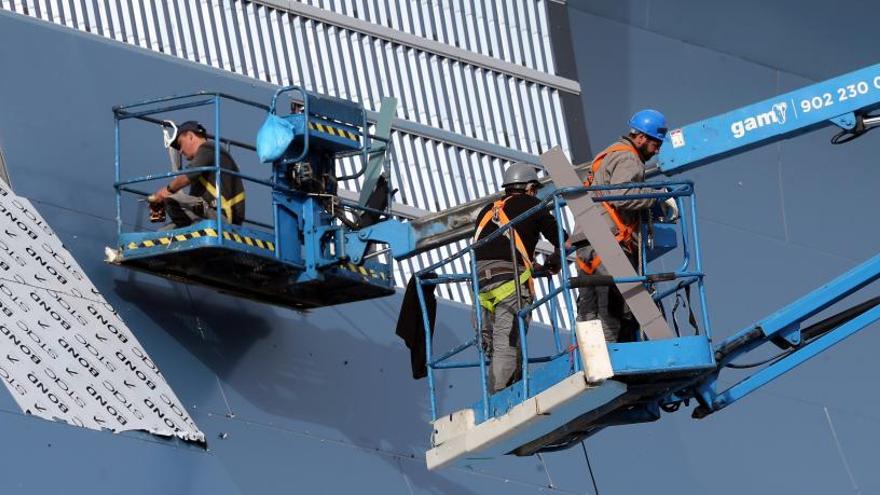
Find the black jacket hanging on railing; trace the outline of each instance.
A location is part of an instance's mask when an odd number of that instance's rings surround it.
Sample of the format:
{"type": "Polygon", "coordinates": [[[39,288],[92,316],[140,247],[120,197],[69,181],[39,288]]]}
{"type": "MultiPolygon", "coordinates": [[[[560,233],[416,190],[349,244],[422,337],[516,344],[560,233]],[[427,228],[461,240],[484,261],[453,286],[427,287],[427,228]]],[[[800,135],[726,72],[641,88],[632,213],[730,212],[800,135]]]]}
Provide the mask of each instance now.
{"type": "MultiPolygon", "coordinates": [[[[412,276],[408,282],[402,303],[396,329],[396,334],[403,339],[410,350],[412,373],[414,379],[419,379],[427,376],[427,364],[425,334],[424,325],[416,285],[416,278],[412,276]]],[[[433,337],[437,304],[434,292],[436,285],[425,285],[423,289],[431,336],[433,337]]],[[[437,278],[435,273],[427,273],[421,278],[437,278]]]]}

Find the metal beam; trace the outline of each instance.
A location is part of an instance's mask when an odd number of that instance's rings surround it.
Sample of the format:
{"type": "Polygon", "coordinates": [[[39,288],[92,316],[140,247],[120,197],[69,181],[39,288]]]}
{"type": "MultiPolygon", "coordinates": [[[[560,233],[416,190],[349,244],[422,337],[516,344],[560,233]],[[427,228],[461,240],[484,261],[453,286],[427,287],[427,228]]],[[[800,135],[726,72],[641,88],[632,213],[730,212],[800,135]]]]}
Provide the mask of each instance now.
{"type": "MultiPolygon", "coordinates": [[[[501,146],[496,144],[465,136],[441,129],[403,119],[395,118],[393,122],[393,129],[409,134],[438,141],[490,156],[516,162],[524,162],[540,166],[540,160],[538,156],[518,150],[501,146]]],[[[368,110],[368,119],[374,122],[379,113],[368,110]]]]}
{"type": "Polygon", "coordinates": [[[279,9],[304,17],[349,30],[358,32],[441,56],[467,64],[501,73],[579,96],[581,90],[579,82],[568,79],[497,59],[393,29],[291,0],[252,0],[253,2],[279,9]]]}
{"type": "MultiPolygon", "coordinates": [[[[448,216],[447,212],[436,213],[400,203],[391,203],[391,214],[403,219],[412,220],[417,232],[419,227],[431,222],[441,222],[440,217],[448,216]]],[[[452,241],[438,242],[434,244],[420,243],[418,252],[422,252],[453,242],[469,238],[474,232],[474,221],[467,225],[461,225],[451,237],[452,241]]],[[[469,218],[474,217],[490,201],[494,201],[495,196],[480,198],[462,205],[471,210],[469,218]]],[[[547,255],[552,254],[557,248],[542,238],[535,247],[536,252],[547,255]]],[[[340,189],[336,192],[341,198],[356,202],[360,196],[356,192],[345,189],[340,189]]],[[[568,261],[574,261],[573,254],[568,261]]]]}
{"type": "MultiPolygon", "coordinates": [[[[575,219],[572,237],[577,238],[584,236],[589,240],[592,247],[601,258],[603,265],[614,278],[633,278],[639,276],[636,272],[612,233],[601,213],[602,207],[593,201],[588,194],[580,193],[565,197],[567,205],[575,219]]],[[[641,329],[650,340],[673,338],[673,334],[653,299],[642,282],[616,283],[622,295],[639,324],[641,329]]],[[[556,147],[540,156],[545,169],[552,178],[556,188],[581,187],[582,181],[561,149],[556,147]]]]}
{"type": "Polygon", "coordinates": [[[746,396],[801,364],[827,350],[838,343],[880,320],[880,305],[870,310],[783,358],[773,363],[729,388],[717,396],[712,403],[712,412],[719,410],[746,396]]]}

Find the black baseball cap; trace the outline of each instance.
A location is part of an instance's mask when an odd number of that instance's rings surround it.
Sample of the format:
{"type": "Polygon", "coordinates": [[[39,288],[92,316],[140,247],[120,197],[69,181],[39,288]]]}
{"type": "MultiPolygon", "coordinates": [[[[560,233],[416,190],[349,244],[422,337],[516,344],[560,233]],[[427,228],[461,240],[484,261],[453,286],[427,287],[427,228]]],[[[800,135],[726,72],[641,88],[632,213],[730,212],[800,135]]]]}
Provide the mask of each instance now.
{"type": "Polygon", "coordinates": [[[179,149],[178,139],[180,135],[186,132],[192,132],[201,137],[206,137],[207,133],[206,129],[202,125],[196,121],[187,121],[180,124],[177,128],[177,135],[174,141],[171,145],[174,149],[179,149]]]}

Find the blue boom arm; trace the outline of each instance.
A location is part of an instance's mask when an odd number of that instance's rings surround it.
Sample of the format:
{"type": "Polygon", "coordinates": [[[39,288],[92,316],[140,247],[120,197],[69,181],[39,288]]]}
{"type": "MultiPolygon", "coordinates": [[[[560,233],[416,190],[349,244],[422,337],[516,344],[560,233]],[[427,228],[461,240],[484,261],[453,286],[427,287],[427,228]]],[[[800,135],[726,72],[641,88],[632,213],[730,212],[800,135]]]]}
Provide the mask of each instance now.
{"type": "Polygon", "coordinates": [[[833,124],[855,135],[865,131],[865,127],[879,124],[879,118],[865,117],[867,113],[880,106],[880,63],[847,74],[747,106],[670,131],[658,157],[658,166],[662,174],[671,175],[738,153],[823,126],[833,124]]]}
{"type": "MultiPolygon", "coordinates": [[[[729,338],[715,347],[716,370],[701,379],[691,388],[671,395],[670,399],[695,397],[701,405],[694,411],[694,417],[702,417],[729,405],[846,338],[880,319],[880,297],[855,306],[804,329],[802,323],[880,278],[880,254],[825,285],[729,338]],[[725,368],[761,368],[735,385],[719,390],[717,379],[720,371],[725,368]],[[784,350],[776,356],[751,365],[736,364],[735,360],[748,355],[763,345],[772,343],[784,350]]],[[[869,113],[880,107],[880,63],[670,131],[658,157],[658,168],[662,174],[671,175],[786,138],[829,125],[838,126],[842,131],[831,140],[836,144],[846,142],[880,124],[880,117],[869,113]]]]}
{"type": "Polygon", "coordinates": [[[715,347],[715,356],[718,368],[698,384],[693,391],[701,405],[693,411],[694,417],[703,417],[733,403],[880,319],[880,298],[871,299],[806,328],[802,328],[803,322],[880,278],[880,253],[828,283],[723,341],[715,347]],[[768,343],[772,343],[784,349],[779,355],[757,364],[763,368],[732,386],[719,390],[717,380],[720,370],[726,367],[738,368],[753,367],[733,364],[735,360],[768,343]]]}

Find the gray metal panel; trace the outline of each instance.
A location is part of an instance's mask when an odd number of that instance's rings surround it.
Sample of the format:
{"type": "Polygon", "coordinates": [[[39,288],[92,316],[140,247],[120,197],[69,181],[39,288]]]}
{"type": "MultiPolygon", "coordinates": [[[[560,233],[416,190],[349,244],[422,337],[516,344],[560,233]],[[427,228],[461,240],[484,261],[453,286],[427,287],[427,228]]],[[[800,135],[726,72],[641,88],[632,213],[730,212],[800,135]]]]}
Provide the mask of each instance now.
{"type": "MultiPolygon", "coordinates": [[[[629,278],[638,276],[627,257],[610,231],[607,222],[601,213],[602,207],[586,194],[566,198],[567,207],[573,212],[575,222],[572,235],[576,238],[587,238],[611,276],[622,278],[629,278]]],[[[640,329],[650,339],[655,340],[675,337],[660,310],[642,283],[617,283],[617,287],[639,324],[640,329]]],[[[572,165],[560,149],[556,148],[543,154],[541,158],[545,168],[558,189],[582,186],[582,181],[572,165]]]]}
{"type": "MultiPolygon", "coordinates": [[[[534,143],[542,150],[561,143],[567,149],[566,135],[542,136],[521,126],[523,117],[516,102],[521,96],[498,98],[492,113],[473,112],[468,93],[459,91],[446,81],[478,76],[503,95],[530,84],[532,80],[493,67],[497,61],[479,54],[489,65],[481,64],[455,56],[472,52],[435,42],[439,51],[426,53],[424,47],[407,48],[397,40],[392,42],[370,31],[375,25],[298,3],[289,4],[297,12],[303,8],[303,15],[295,15],[246,0],[226,0],[208,5],[192,0],[176,3],[159,0],[140,2],[98,2],[96,14],[76,16],[70,6],[80,4],[75,0],[56,0],[61,9],[52,21],[150,49],[236,72],[275,84],[304,84],[309,88],[339,96],[349,95],[341,68],[353,64],[369,68],[371,90],[359,92],[368,107],[375,108],[383,94],[403,92],[400,116],[428,125],[477,137],[532,153],[537,153],[534,143]],[[455,109],[469,110],[441,119],[436,109],[429,113],[423,102],[439,94],[446,95],[455,109]],[[351,51],[350,41],[357,37],[370,48],[351,51]],[[273,19],[279,19],[282,27],[292,25],[294,34],[285,29],[276,34],[273,19]],[[333,26],[347,25],[348,21],[356,22],[361,31],[333,26]],[[413,59],[402,57],[404,51],[412,53],[421,64],[412,65],[413,59]],[[475,128],[495,129],[495,133],[475,134],[475,128]],[[402,81],[414,81],[412,88],[404,85],[402,81]],[[324,65],[328,70],[313,70],[324,65]],[[503,130],[494,128],[502,122],[503,130]]],[[[538,82],[542,92],[550,91],[550,98],[528,113],[527,120],[535,120],[539,114],[551,120],[562,118],[558,92],[550,85],[538,82]]],[[[19,3],[7,3],[8,8],[30,15],[38,14],[19,3]]],[[[536,48],[546,43],[540,32],[533,31],[530,40],[536,48]]],[[[543,2],[529,3],[538,11],[532,13],[539,19],[545,18],[543,2]]],[[[420,38],[406,34],[415,42],[420,38]]],[[[511,63],[510,68],[524,69],[511,63]]]]}
{"type": "Polygon", "coordinates": [[[568,3],[572,8],[638,27],[672,39],[707,48],[717,53],[726,54],[816,81],[830,78],[878,62],[877,51],[871,49],[876,42],[875,24],[870,15],[859,15],[876,9],[876,2],[869,0],[848,1],[844,10],[839,4],[822,0],[778,0],[770,3],[759,0],[742,0],[734,2],[706,2],[698,0],[631,0],[608,2],[585,0],[573,0],[568,3]],[[725,22],[705,22],[705,19],[723,19],[725,22]]]}

